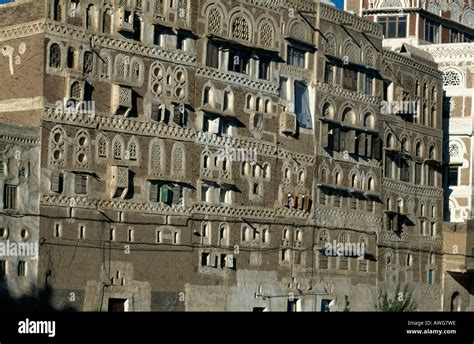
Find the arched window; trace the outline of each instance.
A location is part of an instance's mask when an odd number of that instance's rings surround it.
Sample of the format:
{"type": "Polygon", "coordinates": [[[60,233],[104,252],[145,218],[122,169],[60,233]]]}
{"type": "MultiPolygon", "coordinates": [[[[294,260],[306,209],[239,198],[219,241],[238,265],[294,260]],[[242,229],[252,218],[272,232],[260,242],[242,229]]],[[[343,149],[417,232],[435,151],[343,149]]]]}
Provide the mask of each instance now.
{"type": "Polygon", "coordinates": [[[267,230],[266,228],[262,230],[262,242],[265,243],[269,243],[269,233],[270,235],[268,228],[267,230]]]}
{"type": "Polygon", "coordinates": [[[53,20],[56,21],[61,21],[62,19],[62,15],[61,0],[54,0],[53,16],[53,20]]]}
{"type": "Polygon", "coordinates": [[[454,292],[451,297],[451,299],[450,308],[451,312],[458,312],[462,310],[461,303],[461,298],[459,292],[454,292]]]}
{"type": "Polygon", "coordinates": [[[242,236],[242,241],[250,241],[251,239],[251,230],[249,226],[244,226],[242,236]]]}
{"type": "Polygon", "coordinates": [[[434,146],[431,146],[429,150],[429,159],[434,160],[436,160],[436,151],[434,146]]]}
{"type": "Polygon", "coordinates": [[[251,41],[251,33],[250,24],[248,20],[241,15],[238,15],[234,17],[232,22],[230,26],[231,30],[231,35],[233,38],[245,41],[251,41]]]}
{"type": "Polygon", "coordinates": [[[222,224],[219,229],[219,244],[223,245],[226,244],[227,244],[229,236],[228,231],[228,226],[224,224],[222,224]]]}
{"type": "Polygon", "coordinates": [[[172,152],[172,172],[173,176],[180,178],[183,178],[185,175],[185,153],[184,146],[178,143],[174,145],[172,152]]]}
{"type": "Polygon", "coordinates": [[[370,191],[374,191],[375,187],[375,183],[373,178],[371,177],[370,176],[367,180],[367,190],[370,191]]]}
{"type": "Polygon", "coordinates": [[[327,181],[327,173],[326,169],[322,169],[321,172],[321,182],[326,183],[327,181]]]}
{"type": "Polygon", "coordinates": [[[415,153],[418,158],[422,158],[422,154],[423,154],[422,150],[422,146],[421,142],[419,142],[416,144],[416,148],[415,153]]]}
{"type": "Polygon", "coordinates": [[[436,108],[434,105],[431,109],[431,126],[435,128],[437,127],[437,113],[436,108]]]}
{"type": "Polygon", "coordinates": [[[70,90],[70,100],[75,101],[81,101],[82,99],[82,87],[78,81],[76,81],[72,83],[70,90]]]}
{"type": "Polygon", "coordinates": [[[284,170],[284,179],[288,181],[289,181],[291,177],[291,173],[290,168],[286,167],[284,170]]]}
{"type": "Polygon", "coordinates": [[[106,54],[102,54],[99,60],[100,62],[100,77],[104,79],[110,79],[111,75],[110,61],[110,57],[106,54]]]}
{"type": "Polygon", "coordinates": [[[106,138],[102,136],[102,137],[99,138],[97,145],[97,149],[98,157],[102,158],[106,158],[108,154],[108,143],[106,138]]]}
{"type": "Polygon", "coordinates": [[[270,165],[267,163],[266,162],[263,166],[263,178],[268,179],[270,179],[270,165]]]}
{"type": "Polygon", "coordinates": [[[113,15],[111,10],[107,9],[104,13],[103,18],[103,28],[102,30],[104,34],[112,34],[113,22],[113,15]]]}
{"type": "Polygon", "coordinates": [[[246,107],[247,109],[251,109],[252,103],[252,95],[247,95],[246,98],[246,107]]]}
{"type": "Polygon", "coordinates": [[[351,187],[356,188],[357,188],[358,184],[357,186],[358,183],[357,176],[356,174],[353,174],[351,178],[351,187]]]}
{"type": "Polygon", "coordinates": [[[123,159],[124,151],[124,147],[122,139],[118,137],[117,136],[114,140],[113,147],[113,153],[114,159],[118,160],[122,160],[123,159]]]}
{"type": "Polygon", "coordinates": [[[250,165],[248,161],[243,161],[245,162],[242,162],[241,168],[241,172],[242,176],[248,176],[250,173],[250,165]]]}
{"type": "Polygon", "coordinates": [[[86,11],[86,29],[89,30],[96,30],[97,22],[97,16],[96,18],[97,11],[94,5],[89,5],[86,11]]]}
{"type": "Polygon", "coordinates": [[[223,110],[224,111],[233,111],[234,106],[233,101],[233,96],[231,92],[226,90],[227,91],[224,91],[223,110]]]}
{"type": "Polygon", "coordinates": [[[150,143],[150,155],[149,159],[150,163],[149,169],[150,167],[150,175],[154,176],[158,176],[162,175],[163,171],[163,167],[164,163],[163,164],[164,154],[164,146],[163,141],[156,139],[150,143]]]}
{"type": "Polygon", "coordinates": [[[390,132],[387,136],[386,142],[387,148],[393,149],[395,148],[394,145],[394,141],[393,136],[390,132]]]}
{"type": "Polygon", "coordinates": [[[77,69],[78,67],[78,54],[76,49],[72,47],[70,47],[68,48],[67,57],[67,68],[73,69],[77,69]]]}
{"type": "Polygon", "coordinates": [[[52,68],[59,69],[61,65],[61,52],[60,48],[58,44],[55,43],[50,46],[50,57],[49,66],[52,68]]]}
{"type": "Polygon", "coordinates": [[[211,168],[210,163],[211,165],[211,160],[209,154],[205,152],[202,155],[202,168],[206,170],[211,168]]]}
{"type": "Polygon", "coordinates": [[[128,154],[129,160],[133,161],[137,161],[139,156],[139,146],[136,140],[137,139],[132,138],[128,146],[128,154]]]}
{"type": "Polygon", "coordinates": [[[335,174],[335,178],[334,178],[336,186],[337,185],[341,185],[342,181],[342,177],[340,172],[336,172],[335,174]]]}
{"type": "Polygon", "coordinates": [[[298,172],[298,180],[300,183],[304,183],[305,179],[305,174],[303,170],[302,170],[298,172]]]}
{"type": "Polygon", "coordinates": [[[437,100],[437,90],[436,86],[433,85],[431,91],[431,100],[432,102],[436,102],[437,100]]]}
{"type": "Polygon", "coordinates": [[[265,113],[269,113],[273,112],[271,110],[271,102],[268,98],[266,101],[265,99],[265,107],[264,109],[265,113]]]}
{"type": "Polygon", "coordinates": [[[284,228],[283,231],[283,236],[282,234],[283,240],[290,240],[290,234],[288,228],[284,228]]]}

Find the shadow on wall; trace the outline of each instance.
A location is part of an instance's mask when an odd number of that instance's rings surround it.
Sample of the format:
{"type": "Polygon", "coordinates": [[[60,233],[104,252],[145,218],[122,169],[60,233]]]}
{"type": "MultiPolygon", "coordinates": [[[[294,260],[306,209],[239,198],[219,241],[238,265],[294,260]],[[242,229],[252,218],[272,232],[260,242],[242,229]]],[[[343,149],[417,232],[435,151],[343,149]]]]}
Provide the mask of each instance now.
{"type": "Polygon", "coordinates": [[[57,309],[52,306],[52,289],[48,286],[41,289],[37,288],[33,288],[29,293],[17,298],[11,295],[4,276],[0,276],[0,312],[73,312],[77,310],[69,306],[62,309],[57,309]]]}

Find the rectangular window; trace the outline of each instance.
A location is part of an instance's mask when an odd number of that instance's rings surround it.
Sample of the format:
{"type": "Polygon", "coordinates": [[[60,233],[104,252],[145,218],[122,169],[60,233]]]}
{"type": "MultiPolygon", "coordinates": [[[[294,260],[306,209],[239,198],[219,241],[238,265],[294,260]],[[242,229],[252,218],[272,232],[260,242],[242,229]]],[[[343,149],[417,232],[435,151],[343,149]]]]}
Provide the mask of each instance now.
{"type": "Polygon", "coordinates": [[[384,38],[405,38],[407,34],[407,16],[382,16],[377,18],[377,21],[382,27],[383,34],[384,38]]]}
{"type": "Polygon", "coordinates": [[[451,165],[450,167],[449,165],[448,184],[450,186],[458,186],[459,184],[459,166],[455,166],[451,165]]]}
{"type": "Polygon", "coordinates": [[[11,185],[6,184],[4,188],[4,209],[14,210],[17,206],[16,202],[17,200],[17,187],[12,185],[11,185]]]}
{"type": "Polygon", "coordinates": [[[150,182],[150,201],[153,202],[159,202],[160,199],[159,196],[160,185],[157,183],[152,182],[151,184],[150,182]]]}
{"type": "Polygon", "coordinates": [[[201,188],[201,201],[204,202],[211,202],[211,195],[212,189],[211,187],[207,185],[203,185],[201,188]]]}
{"type": "Polygon", "coordinates": [[[334,79],[334,66],[332,63],[328,62],[326,62],[325,67],[324,78],[324,82],[327,84],[332,84],[334,79]]]}
{"type": "Polygon", "coordinates": [[[184,36],[179,34],[176,37],[176,48],[179,50],[185,50],[185,42],[186,40],[184,36]]]}
{"type": "Polygon", "coordinates": [[[54,237],[61,237],[61,224],[59,223],[55,223],[54,226],[54,237]]]}
{"type": "Polygon", "coordinates": [[[229,52],[228,70],[231,71],[244,74],[249,74],[250,68],[250,56],[248,53],[239,51],[238,50],[230,49],[229,52]]]}
{"type": "Polygon", "coordinates": [[[350,200],[350,208],[355,210],[356,208],[357,210],[357,198],[353,197],[351,197],[350,200]]]}
{"type": "Polygon", "coordinates": [[[422,163],[415,163],[415,184],[417,185],[421,185],[422,183],[422,163]]]}
{"type": "Polygon", "coordinates": [[[424,37],[425,41],[433,43],[439,43],[439,31],[440,25],[432,22],[428,20],[425,17],[425,29],[424,33],[425,33],[424,37]]]}
{"type": "Polygon", "coordinates": [[[365,94],[371,96],[373,95],[373,88],[374,78],[372,74],[368,73],[365,78],[365,94]]]}
{"type": "Polygon", "coordinates": [[[0,260],[0,277],[2,277],[6,276],[7,272],[7,262],[4,260],[0,260]]]}
{"type": "Polygon", "coordinates": [[[294,47],[290,45],[289,45],[287,49],[287,64],[290,65],[301,68],[305,68],[305,57],[306,51],[294,47]]]}
{"type": "Polygon", "coordinates": [[[207,44],[206,61],[206,66],[214,68],[219,68],[219,47],[209,40],[207,44]]]}
{"type": "Polygon", "coordinates": [[[450,43],[458,43],[459,41],[458,36],[459,38],[459,32],[457,30],[453,29],[451,29],[450,36],[450,43]]]}
{"type": "Polygon", "coordinates": [[[428,165],[428,186],[435,186],[435,181],[436,173],[434,167],[430,165],[428,165]]]}
{"type": "Polygon", "coordinates": [[[347,67],[346,66],[343,70],[343,86],[344,88],[352,91],[357,92],[358,88],[358,71],[355,69],[347,67]]]}
{"type": "Polygon", "coordinates": [[[370,200],[369,200],[367,202],[367,211],[369,212],[373,212],[374,208],[374,201],[370,200]]]}
{"type": "Polygon", "coordinates": [[[18,266],[18,276],[21,277],[25,277],[26,275],[26,262],[24,261],[19,261],[18,266]]]}
{"type": "Polygon", "coordinates": [[[270,80],[271,60],[270,58],[262,57],[260,57],[259,62],[259,79],[262,80],[270,80]]]}
{"type": "Polygon", "coordinates": [[[308,129],[312,128],[312,120],[310,104],[308,87],[302,82],[296,81],[294,86],[295,98],[295,112],[297,119],[298,125],[303,128],[308,128],[308,129]]]}
{"type": "Polygon", "coordinates": [[[63,173],[53,172],[51,176],[51,191],[61,194],[63,191],[63,173]]]}
{"type": "Polygon", "coordinates": [[[84,225],[80,225],[79,227],[79,231],[78,236],[80,240],[85,239],[85,233],[86,229],[84,225]]]}
{"type": "Polygon", "coordinates": [[[81,174],[76,174],[75,177],[75,193],[79,195],[85,195],[87,192],[87,182],[88,178],[87,175],[81,174]]]}
{"type": "Polygon", "coordinates": [[[400,159],[400,180],[404,182],[410,182],[410,168],[408,162],[404,159],[400,159]]]}
{"type": "Polygon", "coordinates": [[[428,284],[431,284],[429,285],[433,284],[434,280],[434,272],[433,270],[429,270],[428,273],[428,284]]]}
{"type": "Polygon", "coordinates": [[[157,122],[164,122],[164,105],[158,104],[154,104],[152,105],[151,114],[151,119],[157,122]]]}
{"type": "Polygon", "coordinates": [[[333,206],[336,207],[340,207],[341,205],[341,196],[339,194],[335,194],[332,196],[333,200],[333,206]]]}
{"type": "Polygon", "coordinates": [[[388,178],[392,178],[393,165],[393,161],[391,156],[386,155],[385,164],[385,177],[388,178]]]}
{"type": "Polygon", "coordinates": [[[162,34],[161,30],[157,27],[155,27],[154,32],[153,41],[154,45],[161,46],[162,46],[162,34]]]}
{"type": "Polygon", "coordinates": [[[327,197],[326,193],[322,190],[320,190],[319,195],[320,204],[322,205],[326,205],[327,201],[327,197]]]}

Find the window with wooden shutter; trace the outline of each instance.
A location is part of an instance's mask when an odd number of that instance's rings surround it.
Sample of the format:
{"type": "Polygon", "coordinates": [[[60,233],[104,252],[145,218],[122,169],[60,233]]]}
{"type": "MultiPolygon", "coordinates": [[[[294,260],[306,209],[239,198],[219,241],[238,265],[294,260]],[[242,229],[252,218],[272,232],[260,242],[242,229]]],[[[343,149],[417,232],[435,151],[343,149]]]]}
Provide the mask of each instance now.
{"type": "Polygon", "coordinates": [[[16,209],[16,201],[17,187],[13,185],[5,185],[4,192],[4,209],[12,209],[10,210],[16,209]]]}
{"type": "Polygon", "coordinates": [[[364,133],[360,133],[358,137],[358,155],[363,157],[366,156],[366,134],[364,133]]]}
{"type": "Polygon", "coordinates": [[[151,119],[155,121],[160,122],[162,118],[162,110],[161,105],[155,104],[152,105],[151,114],[151,119]]]}
{"type": "Polygon", "coordinates": [[[180,186],[174,186],[172,189],[172,203],[178,205],[179,205],[183,202],[181,202],[183,195],[183,188],[180,186]]]}
{"type": "Polygon", "coordinates": [[[346,149],[346,133],[348,132],[341,130],[339,130],[339,136],[340,138],[339,143],[339,150],[340,152],[344,152],[346,149]]]}
{"type": "Polygon", "coordinates": [[[353,130],[349,131],[345,134],[345,149],[351,154],[355,154],[356,150],[356,138],[355,131],[353,130]]]}
{"type": "Polygon", "coordinates": [[[206,62],[206,66],[214,68],[219,68],[219,47],[215,45],[212,41],[208,41],[207,47],[206,62]]]}
{"type": "Polygon", "coordinates": [[[297,208],[301,210],[302,208],[303,210],[303,206],[304,198],[303,196],[300,192],[297,196],[297,208]]]}
{"type": "Polygon", "coordinates": [[[170,202],[170,194],[171,194],[169,186],[165,184],[166,185],[162,185],[160,191],[160,201],[167,204],[170,202]]]}
{"type": "Polygon", "coordinates": [[[372,137],[371,143],[372,153],[372,158],[379,160],[381,159],[381,142],[380,137],[372,137]]]}
{"type": "Polygon", "coordinates": [[[321,125],[321,144],[322,148],[328,148],[329,146],[329,140],[328,133],[329,127],[328,129],[328,124],[322,122],[321,125]]]}
{"type": "Polygon", "coordinates": [[[62,174],[58,172],[53,172],[51,176],[51,191],[58,193],[62,193],[63,185],[63,174],[62,174]]]}
{"type": "Polygon", "coordinates": [[[304,195],[304,203],[303,208],[308,211],[311,209],[311,203],[310,196],[307,194],[308,195],[304,195]]]}
{"type": "Polygon", "coordinates": [[[159,184],[155,183],[150,183],[150,201],[153,202],[159,202],[159,184]]]}
{"type": "Polygon", "coordinates": [[[226,264],[228,268],[233,269],[235,268],[235,262],[234,258],[235,259],[233,255],[230,255],[226,256],[226,264]]]}
{"type": "Polygon", "coordinates": [[[210,266],[215,267],[217,267],[217,256],[213,253],[211,253],[210,256],[210,266]]]}
{"type": "Polygon", "coordinates": [[[87,193],[87,175],[77,174],[75,176],[75,193],[78,194],[82,195],[87,193]]]}
{"type": "Polygon", "coordinates": [[[374,158],[373,149],[373,143],[374,139],[371,135],[367,134],[366,137],[366,156],[370,158],[374,158]]]}
{"type": "Polygon", "coordinates": [[[173,118],[173,122],[178,125],[181,126],[182,126],[183,122],[183,113],[180,108],[179,106],[175,106],[174,111],[173,118]]]}
{"type": "Polygon", "coordinates": [[[340,150],[340,140],[341,136],[340,133],[340,129],[338,128],[334,128],[332,129],[333,133],[333,150],[339,152],[340,150]]]}

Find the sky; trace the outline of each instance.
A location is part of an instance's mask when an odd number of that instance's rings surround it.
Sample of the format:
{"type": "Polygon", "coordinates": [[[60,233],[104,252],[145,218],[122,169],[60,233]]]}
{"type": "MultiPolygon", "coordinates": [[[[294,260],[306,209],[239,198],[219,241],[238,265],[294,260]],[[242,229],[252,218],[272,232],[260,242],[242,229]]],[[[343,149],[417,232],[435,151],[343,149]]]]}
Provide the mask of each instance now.
{"type": "Polygon", "coordinates": [[[344,0],[331,0],[335,3],[336,7],[343,9],[344,5],[344,0]]]}
{"type": "Polygon", "coordinates": [[[0,0],[0,4],[11,2],[13,2],[13,0],[0,0]]]}

